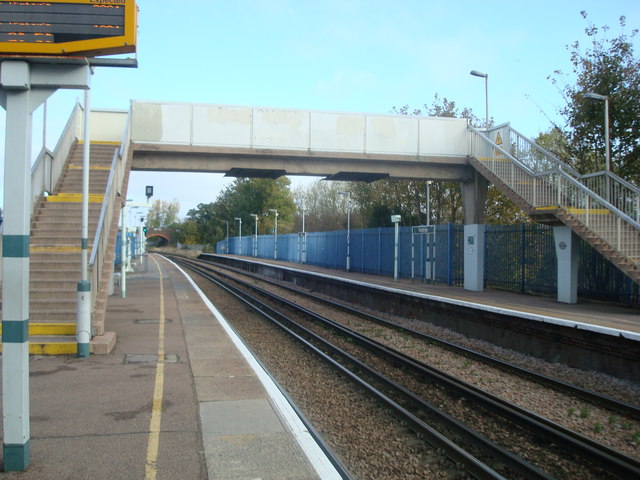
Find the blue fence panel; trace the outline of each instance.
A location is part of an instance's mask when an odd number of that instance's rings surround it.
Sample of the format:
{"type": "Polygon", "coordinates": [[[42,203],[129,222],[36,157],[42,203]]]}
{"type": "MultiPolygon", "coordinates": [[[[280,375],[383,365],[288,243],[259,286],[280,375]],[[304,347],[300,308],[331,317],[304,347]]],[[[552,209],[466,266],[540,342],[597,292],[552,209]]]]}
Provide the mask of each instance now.
{"type": "MultiPolygon", "coordinates": [[[[524,293],[555,295],[557,286],[556,255],[552,227],[536,224],[523,224],[508,226],[487,226],[485,241],[485,283],[487,287],[506,289],[524,293]]],[[[433,258],[434,282],[458,286],[463,284],[463,225],[436,225],[434,243],[428,243],[424,235],[415,235],[413,249],[413,274],[415,279],[425,279],[425,262],[433,258]]],[[[579,239],[579,296],[606,301],[613,301],[636,305],[640,302],[640,288],[585,242],[579,239]]],[[[394,227],[352,230],[350,237],[351,270],[364,273],[391,276],[394,272],[394,227]]],[[[334,269],[346,270],[347,231],[332,231],[328,232],[307,232],[307,264],[334,269]]],[[[399,277],[412,278],[412,228],[403,226],[399,233],[399,277]]],[[[298,234],[278,235],[278,260],[300,262],[301,239],[298,234]]],[[[243,255],[253,255],[253,236],[246,236],[240,241],[236,236],[228,239],[229,253],[238,255],[241,242],[243,255]]],[[[274,235],[258,236],[258,258],[274,258],[274,235]]],[[[226,252],[227,239],[216,244],[216,252],[226,252]]],[[[116,250],[116,263],[120,262],[120,240],[118,235],[116,250]]]]}

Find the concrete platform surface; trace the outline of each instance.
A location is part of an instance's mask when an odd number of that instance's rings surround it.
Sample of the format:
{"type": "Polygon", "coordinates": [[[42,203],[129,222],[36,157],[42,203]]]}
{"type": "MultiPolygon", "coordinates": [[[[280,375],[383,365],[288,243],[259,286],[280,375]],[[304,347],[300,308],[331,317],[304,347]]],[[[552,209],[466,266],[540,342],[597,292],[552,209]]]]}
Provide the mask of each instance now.
{"type": "Polygon", "coordinates": [[[340,478],[316,445],[270,380],[231,331],[214,307],[200,296],[194,285],[170,261],[151,255],[147,273],[131,274],[127,280],[127,298],[121,298],[119,290],[109,299],[106,320],[109,330],[116,331],[118,340],[112,354],[80,359],[70,356],[32,357],[30,361],[31,437],[31,463],[26,472],[0,472],[0,479],[208,479],[243,480],[340,478]]]}

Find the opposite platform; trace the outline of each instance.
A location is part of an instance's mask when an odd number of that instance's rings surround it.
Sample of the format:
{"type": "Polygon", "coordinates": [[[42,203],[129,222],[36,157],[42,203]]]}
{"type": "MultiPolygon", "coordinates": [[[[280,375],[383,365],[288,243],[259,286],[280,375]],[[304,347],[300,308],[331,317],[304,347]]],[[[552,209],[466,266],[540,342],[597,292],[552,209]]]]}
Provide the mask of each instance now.
{"type": "Polygon", "coordinates": [[[146,272],[128,276],[127,298],[109,297],[106,323],[117,333],[118,341],[112,354],[81,359],[68,356],[30,358],[31,410],[31,465],[25,473],[0,473],[1,479],[64,479],[68,478],[125,479],[294,479],[340,478],[274,386],[269,386],[270,379],[248,355],[243,346],[230,336],[224,321],[201,296],[189,279],[167,260],[152,255],[146,272]]]}

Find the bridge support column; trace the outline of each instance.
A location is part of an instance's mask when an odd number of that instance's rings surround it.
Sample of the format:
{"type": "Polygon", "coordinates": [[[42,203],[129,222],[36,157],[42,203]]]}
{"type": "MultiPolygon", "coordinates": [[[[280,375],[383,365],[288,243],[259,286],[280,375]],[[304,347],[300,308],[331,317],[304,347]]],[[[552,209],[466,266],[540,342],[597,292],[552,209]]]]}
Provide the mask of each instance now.
{"type": "Polygon", "coordinates": [[[578,279],[578,237],[569,227],[563,226],[553,227],[557,258],[557,298],[558,302],[573,304],[577,303],[578,279]]]}
{"type": "Polygon", "coordinates": [[[481,175],[476,171],[474,171],[474,180],[461,183],[461,191],[463,204],[464,224],[469,225],[480,224],[484,223],[484,213],[486,202],[489,182],[481,175]]]}
{"type": "Polygon", "coordinates": [[[484,268],[485,246],[485,235],[486,225],[482,224],[476,224],[474,225],[464,225],[464,289],[472,291],[484,291],[484,268]]]}

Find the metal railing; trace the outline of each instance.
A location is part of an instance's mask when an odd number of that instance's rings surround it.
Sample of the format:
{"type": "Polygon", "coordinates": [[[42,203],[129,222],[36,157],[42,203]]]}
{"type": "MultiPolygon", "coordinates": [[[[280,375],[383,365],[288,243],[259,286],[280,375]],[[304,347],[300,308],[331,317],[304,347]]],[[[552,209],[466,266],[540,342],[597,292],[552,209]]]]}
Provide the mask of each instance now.
{"type": "Polygon", "coordinates": [[[31,175],[32,209],[32,214],[37,204],[37,203],[43,192],[47,192],[51,193],[54,189],[63,171],[71,149],[77,138],[78,127],[82,118],[82,106],[77,102],[59,139],[53,152],[43,147],[32,168],[31,175]]]}
{"type": "Polygon", "coordinates": [[[596,176],[583,177],[570,167],[513,130],[514,135],[510,136],[509,152],[493,142],[484,134],[470,126],[469,152],[530,206],[536,209],[547,207],[561,208],[628,259],[636,264],[640,262],[640,224],[637,219],[638,192],[631,184],[625,185],[612,175],[607,175],[610,193],[623,194],[621,199],[612,196],[611,203],[587,186],[596,176]],[[617,208],[620,203],[629,208],[617,208]]]}
{"type": "Polygon", "coordinates": [[[89,263],[89,273],[92,291],[92,314],[95,310],[95,302],[102,287],[101,282],[104,270],[112,267],[105,265],[105,258],[108,253],[108,247],[111,231],[111,227],[115,214],[117,217],[116,202],[124,180],[129,149],[130,127],[130,115],[129,115],[120,147],[115,148],[109,177],[92,247],[89,263]]]}

